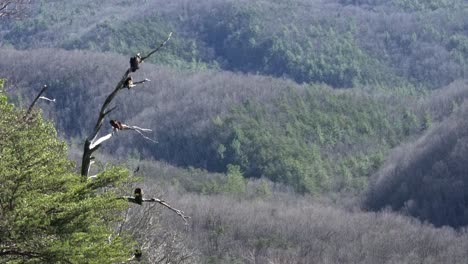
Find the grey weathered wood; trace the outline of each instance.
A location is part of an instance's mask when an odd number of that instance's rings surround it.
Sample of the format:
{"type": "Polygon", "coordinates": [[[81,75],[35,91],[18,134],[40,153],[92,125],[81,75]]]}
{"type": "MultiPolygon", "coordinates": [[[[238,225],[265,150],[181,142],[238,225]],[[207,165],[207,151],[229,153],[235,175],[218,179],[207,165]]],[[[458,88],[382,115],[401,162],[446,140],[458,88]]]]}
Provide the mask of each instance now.
{"type": "MultiPolygon", "coordinates": [[[[82,160],[81,171],[81,175],[85,181],[88,177],[92,154],[99,148],[104,141],[108,140],[112,137],[112,133],[99,138],[97,138],[100,130],[101,130],[105,117],[116,108],[109,108],[113,100],[120,90],[125,89],[125,82],[129,76],[131,72],[131,68],[128,68],[119,81],[112,92],[108,95],[103,104],[99,112],[98,118],[94,127],[93,132],[89,135],[85,141],[84,146],[82,160]]],[[[141,63],[162,48],[170,39],[172,35],[171,31],[167,39],[163,42],[155,49],[141,59],[141,63]]],[[[145,80],[133,83],[136,84],[141,84],[146,82],[150,80],[145,79],[145,80]]]]}

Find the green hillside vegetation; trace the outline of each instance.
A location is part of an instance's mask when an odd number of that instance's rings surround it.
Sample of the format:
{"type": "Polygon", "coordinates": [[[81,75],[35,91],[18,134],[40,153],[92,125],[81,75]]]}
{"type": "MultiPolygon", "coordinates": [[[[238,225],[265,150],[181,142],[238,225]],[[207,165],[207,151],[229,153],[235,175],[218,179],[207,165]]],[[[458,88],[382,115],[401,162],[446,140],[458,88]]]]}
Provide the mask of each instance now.
{"type": "Polygon", "coordinates": [[[108,187],[117,186],[127,174],[124,169],[110,168],[100,174],[100,179],[93,182],[82,182],[80,176],[73,174],[73,163],[66,159],[67,151],[65,142],[58,140],[53,124],[42,119],[39,112],[34,111],[26,117],[26,112],[16,108],[8,102],[4,92],[0,87],[0,233],[0,262],[5,263],[116,263],[127,259],[132,253],[132,242],[128,236],[114,234],[111,239],[108,235],[113,234],[113,224],[120,219],[120,213],[125,207],[126,202],[115,199],[117,194],[108,187]]]}
{"type": "Polygon", "coordinates": [[[388,157],[384,165],[374,177],[366,201],[368,208],[375,210],[388,206],[423,220],[429,220],[437,226],[447,225],[459,227],[468,225],[466,190],[468,182],[467,172],[468,168],[464,159],[467,154],[467,125],[464,117],[468,110],[466,100],[468,84],[464,83],[456,90],[458,99],[462,101],[460,105],[452,109],[452,114],[427,132],[424,136],[413,142],[398,148],[388,157]]]}
{"type": "Polygon", "coordinates": [[[290,185],[300,192],[318,192],[331,189],[335,191],[343,189],[365,190],[367,177],[379,167],[387,150],[411,135],[419,132],[424,126],[423,121],[408,107],[401,104],[391,105],[383,103],[391,97],[382,98],[356,93],[336,92],[327,87],[315,87],[311,86],[302,91],[292,88],[285,90],[267,106],[248,101],[235,109],[224,119],[215,119],[217,134],[213,139],[220,142],[217,148],[220,161],[224,164],[239,164],[247,177],[263,176],[277,182],[282,182],[290,185]]]}
{"type": "Polygon", "coordinates": [[[129,258],[135,248],[144,249],[143,263],[466,263],[468,239],[464,228],[468,223],[468,197],[466,121],[468,92],[468,5],[465,0],[176,0],[172,1],[124,0],[93,1],[89,0],[36,0],[30,7],[30,14],[17,20],[0,20],[0,78],[6,78],[4,93],[0,93],[0,263],[59,263],[64,259],[74,263],[119,263],[129,258]],[[140,51],[143,55],[163,41],[169,32],[174,32],[172,40],[132,74],[133,81],[152,80],[119,92],[101,130],[102,135],[112,132],[109,119],[154,130],[146,135],[158,143],[152,143],[131,130],[120,131],[100,148],[93,170],[104,170],[96,182],[83,182],[73,173],[81,169],[65,158],[66,154],[79,164],[85,138],[93,128],[97,111],[129,65],[129,57],[140,51]],[[146,197],[162,197],[191,217],[188,225],[174,221],[173,213],[159,210],[159,204],[128,207],[122,220],[125,202],[110,198],[132,189],[137,177],[146,197]],[[21,120],[25,110],[44,83],[50,87],[45,95],[56,99],[55,103],[39,101],[29,123],[21,120]],[[109,234],[121,233],[109,244],[109,234]],[[133,174],[115,165],[127,167],[133,174]]]}
{"type": "Polygon", "coordinates": [[[38,1],[37,6],[30,18],[16,22],[5,23],[1,33],[3,45],[11,45],[17,48],[47,48],[86,49],[117,52],[127,55],[152,48],[169,31],[177,32],[170,47],[154,57],[152,61],[187,69],[221,68],[227,70],[264,74],[290,78],[298,82],[325,83],[334,87],[356,87],[369,84],[377,84],[392,87],[410,84],[419,87],[438,88],[466,75],[468,58],[466,28],[467,7],[463,0],[405,1],[401,0],[385,1],[348,1],[344,0],[328,1],[307,0],[285,1],[231,1],[209,0],[190,2],[180,0],[168,2],[132,1],[113,0],[98,4],[92,1],[38,1]]]}
{"type": "MultiPolygon", "coordinates": [[[[392,92],[336,91],[327,86],[313,85],[298,85],[288,81],[210,72],[189,74],[145,64],[146,68],[142,75],[154,81],[135,92],[130,91],[116,102],[121,114],[117,118],[131,124],[154,128],[159,144],[150,144],[138,137],[122,135],[117,146],[106,147],[107,151],[126,156],[129,151],[138,149],[148,157],[165,160],[173,164],[202,168],[212,171],[224,172],[229,165],[238,165],[245,177],[265,177],[276,182],[288,183],[300,192],[318,193],[330,190],[342,190],[361,191],[366,188],[368,178],[380,165],[386,152],[412,135],[416,135],[429,126],[425,117],[430,114],[424,109],[415,108],[417,97],[410,97],[406,100],[397,99],[401,94],[392,92]]],[[[49,92],[57,99],[57,103],[46,107],[48,115],[54,118],[60,131],[69,138],[79,137],[93,124],[89,118],[99,105],[106,90],[119,70],[112,65],[126,65],[126,59],[86,52],[74,52],[54,50],[18,51],[5,49],[0,55],[4,58],[0,64],[0,68],[10,80],[20,80],[19,85],[29,88],[37,83],[47,83],[51,85],[49,92]],[[7,69],[14,61],[15,68],[7,69]],[[84,80],[78,76],[88,76],[84,80]]],[[[16,90],[14,98],[20,102],[22,90],[16,90]]],[[[411,88],[401,88],[410,93],[411,88]]]]}
{"type": "MultiPolygon", "coordinates": [[[[405,216],[387,211],[375,213],[371,212],[362,212],[349,197],[330,201],[323,197],[314,197],[307,195],[298,195],[287,186],[273,183],[265,179],[248,179],[242,182],[229,178],[238,178],[236,168],[231,168],[227,174],[214,174],[195,168],[185,169],[154,160],[142,160],[132,154],[120,161],[131,168],[139,167],[138,175],[143,176],[145,189],[149,193],[156,194],[161,193],[169,201],[176,201],[175,205],[191,216],[188,228],[174,219],[172,212],[153,207],[146,208],[144,212],[132,209],[128,212],[131,217],[128,225],[137,236],[156,242],[154,247],[150,247],[145,250],[145,258],[160,259],[165,256],[178,261],[182,257],[188,257],[182,263],[247,263],[251,261],[264,262],[275,260],[284,263],[304,262],[353,263],[412,263],[423,260],[430,260],[439,263],[466,263],[468,238],[466,233],[457,231],[448,227],[438,228],[405,216]],[[157,224],[151,224],[150,219],[159,219],[157,224]],[[203,185],[205,193],[197,193],[203,185]]],[[[98,156],[98,159],[107,162],[115,158],[98,156]]]]}
{"type": "MultiPolygon", "coordinates": [[[[70,39],[60,45],[64,49],[77,49],[97,51],[110,51],[117,52],[122,54],[131,55],[136,51],[143,52],[154,49],[156,44],[166,37],[167,33],[175,28],[162,18],[156,15],[130,21],[123,21],[119,23],[113,23],[106,21],[100,23],[94,28],[82,36],[70,39]]],[[[171,43],[163,52],[155,54],[150,60],[151,61],[173,66],[179,68],[188,69],[208,67],[201,62],[195,39],[183,38],[175,36],[171,43]]]]}

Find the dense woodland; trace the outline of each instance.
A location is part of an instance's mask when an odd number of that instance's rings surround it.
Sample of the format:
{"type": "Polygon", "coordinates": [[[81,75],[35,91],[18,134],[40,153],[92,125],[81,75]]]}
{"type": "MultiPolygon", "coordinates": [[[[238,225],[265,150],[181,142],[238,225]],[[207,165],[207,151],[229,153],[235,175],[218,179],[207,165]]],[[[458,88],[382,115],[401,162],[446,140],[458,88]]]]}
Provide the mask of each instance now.
{"type": "MultiPolygon", "coordinates": [[[[140,184],[148,194],[162,196],[192,217],[187,227],[175,220],[175,216],[157,205],[138,207],[132,205],[118,218],[118,213],[106,211],[118,231],[123,243],[131,238],[145,251],[142,261],[168,263],[465,263],[468,240],[465,227],[468,223],[467,132],[468,64],[468,5],[465,0],[393,1],[371,0],[248,0],[105,1],[35,0],[22,18],[0,20],[0,78],[4,78],[0,132],[9,140],[0,140],[2,162],[19,164],[29,150],[51,148],[26,138],[32,135],[50,137],[49,144],[67,144],[68,162],[60,149],[60,163],[42,159],[39,164],[49,162],[65,193],[84,188],[89,192],[100,190],[95,196],[87,193],[86,199],[106,199],[107,195],[122,195],[140,184]],[[134,80],[152,80],[124,91],[113,101],[116,108],[108,118],[154,130],[148,136],[158,141],[154,144],[134,133],[119,133],[100,149],[94,172],[103,171],[104,179],[95,186],[80,186],[79,181],[63,182],[79,170],[84,140],[92,129],[101,104],[127,69],[129,57],[138,52],[145,54],[161,43],[171,31],[174,37],[133,75],[134,80]],[[56,102],[39,101],[24,133],[8,124],[19,119],[44,84],[49,86],[45,96],[56,98],[56,102]],[[18,143],[26,154],[11,152],[18,143]]],[[[111,263],[131,255],[134,245],[122,252],[119,242],[91,262],[111,263]]],[[[21,186],[30,180],[27,168],[18,184],[14,179],[16,165],[2,167],[0,178],[21,186]]],[[[59,263],[60,256],[78,264],[80,259],[55,251],[44,250],[41,259],[59,263]]],[[[11,210],[0,213],[0,231],[18,212],[11,210]]],[[[0,203],[6,202],[9,195],[7,185],[1,185],[0,203]]],[[[70,196],[70,210],[86,196],[70,196]]],[[[74,231],[91,232],[84,226],[74,226],[74,231]]],[[[0,258],[0,262],[17,263],[15,258],[0,258]]],[[[56,248],[59,243],[51,238],[49,247],[56,248]]],[[[116,200],[115,208],[124,210],[124,205],[116,200]]],[[[31,230],[32,241],[41,241],[31,230]]]]}

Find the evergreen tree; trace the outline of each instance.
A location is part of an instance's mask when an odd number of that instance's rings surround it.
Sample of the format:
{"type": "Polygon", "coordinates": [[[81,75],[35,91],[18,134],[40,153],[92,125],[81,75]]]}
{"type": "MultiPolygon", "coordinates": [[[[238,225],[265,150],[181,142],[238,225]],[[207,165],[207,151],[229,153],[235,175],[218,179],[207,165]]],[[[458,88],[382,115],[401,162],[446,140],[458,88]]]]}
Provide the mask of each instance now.
{"type": "Polygon", "coordinates": [[[231,193],[236,193],[240,194],[246,192],[246,183],[239,166],[229,164],[227,167],[227,182],[225,186],[225,191],[231,193]]]}
{"type": "Polygon", "coordinates": [[[100,174],[96,181],[82,181],[81,177],[73,173],[72,161],[67,160],[66,144],[59,140],[52,124],[43,120],[37,110],[25,117],[25,111],[15,108],[8,103],[5,95],[0,89],[0,263],[117,263],[128,259],[132,252],[131,242],[129,238],[116,234],[113,230],[113,224],[119,219],[120,213],[127,204],[125,200],[113,199],[117,194],[104,187],[116,186],[128,175],[123,169],[111,168],[100,174]]]}

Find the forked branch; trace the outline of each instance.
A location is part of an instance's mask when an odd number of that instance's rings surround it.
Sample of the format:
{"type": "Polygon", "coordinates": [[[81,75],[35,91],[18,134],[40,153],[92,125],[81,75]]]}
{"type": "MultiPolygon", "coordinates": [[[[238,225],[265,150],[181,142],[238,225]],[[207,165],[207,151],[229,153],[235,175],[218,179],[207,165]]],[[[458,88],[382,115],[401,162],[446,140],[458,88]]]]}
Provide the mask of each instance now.
{"type": "Polygon", "coordinates": [[[159,50],[168,42],[172,35],[172,31],[168,36],[168,38],[163,42],[155,49],[142,58],[138,55],[130,60],[130,66],[125,72],[117,84],[114,89],[106,98],[99,112],[98,118],[94,127],[93,131],[87,138],[84,145],[83,157],[82,158],[81,174],[85,181],[88,177],[89,170],[90,164],[90,160],[93,152],[97,150],[104,141],[109,139],[112,137],[112,133],[100,138],[97,138],[100,130],[106,117],[114,108],[108,109],[112,102],[115,97],[119,91],[125,88],[129,89],[135,85],[150,81],[146,79],[145,80],[133,83],[132,76],[131,78],[130,73],[136,71],[138,68],[138,64],[141,63],[159,50]]]}

